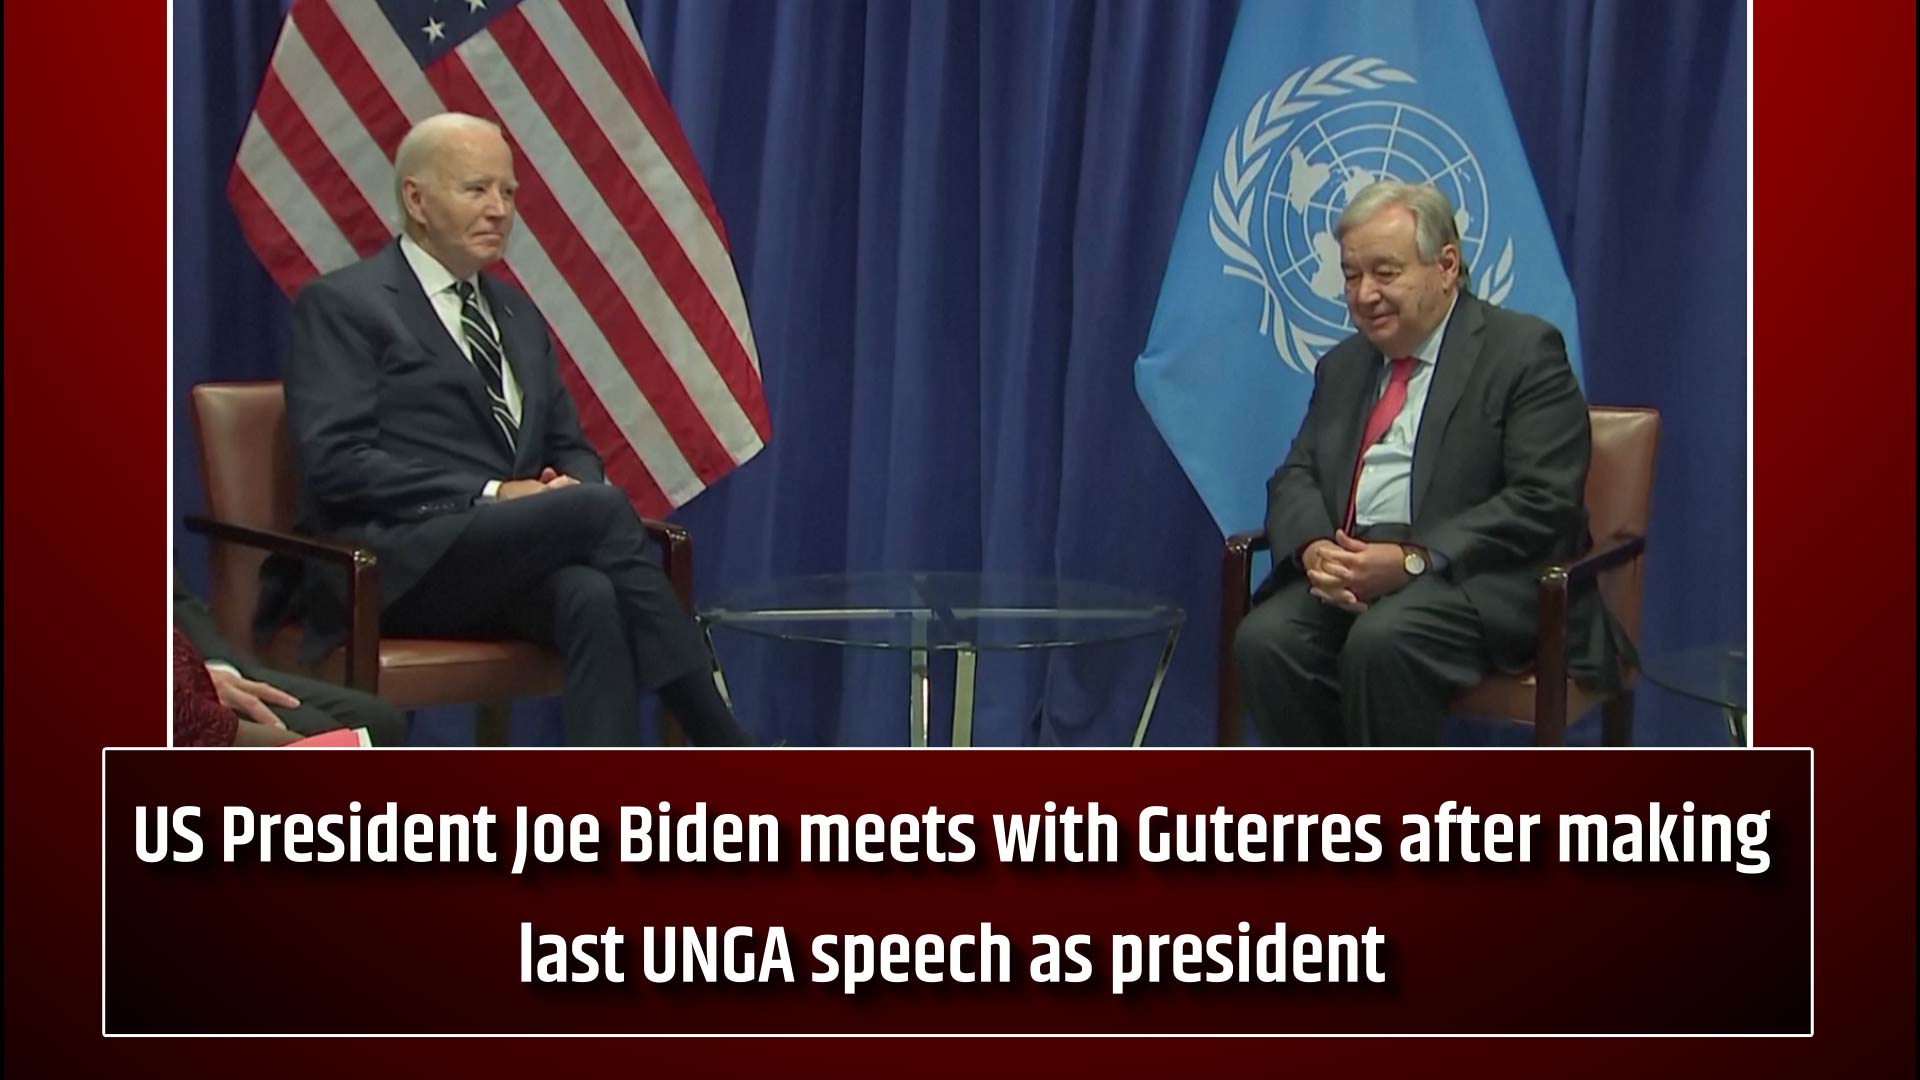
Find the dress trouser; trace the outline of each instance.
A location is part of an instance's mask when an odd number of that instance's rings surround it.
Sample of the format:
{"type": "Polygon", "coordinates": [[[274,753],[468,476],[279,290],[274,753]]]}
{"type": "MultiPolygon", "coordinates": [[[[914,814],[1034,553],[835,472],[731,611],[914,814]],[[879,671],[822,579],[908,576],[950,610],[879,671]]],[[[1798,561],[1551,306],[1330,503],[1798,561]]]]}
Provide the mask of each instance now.
{"type": "Polygon", "coordinates": [[[661,690],[695,744],[742,745],[747,740],[712,690],[710,657],[697,626],[678,603],[646,532],[623,493],[610,485],[584,483],[476,508],[469,526],[420,581],[383,614],[383,627],[396,634],[436,636],[504,636],[553,647],[564,662],[563,710],[567,741],[572,745],[632,745],[638,741],[639,701],[642,690],[661,690]]]}
{"type": "Polygon", "coordinates": [[[1263,742],[1271,746],[1436,746],[1449,703],[1459,692],[1478,683],[1493,666],[1485,644],[1480,616],[1462,589],[1432,571],[1376,601],[1356,616],[1312,596],[1305,578],[1296,579],[1256,606],[1243,622],[1233,644],[1243,701],[1263,742]]]}
{"type": "Polygon", "coordinates": [[[407,741],[408,719],[404,711],[372,695],[323,680],[271,669],[248,666],[240,670],[244,677],[272,685],[291,694],[302,703],[296,707],[269,706],[286,724],[289,729],[304,735],[312,735],[340,728],[365,728],[375,746],[405,746],[407,741]]]}

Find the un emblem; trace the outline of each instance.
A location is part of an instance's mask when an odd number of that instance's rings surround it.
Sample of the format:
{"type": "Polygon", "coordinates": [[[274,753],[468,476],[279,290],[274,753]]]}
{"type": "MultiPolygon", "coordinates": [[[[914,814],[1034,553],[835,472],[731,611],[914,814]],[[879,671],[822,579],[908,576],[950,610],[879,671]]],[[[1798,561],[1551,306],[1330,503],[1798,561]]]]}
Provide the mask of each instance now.
{"type": "MultiPolygon", "coordinates": [[[[1227,261],[1223,273],[1255,283],[1263,293],[1260,329],[1289,369],[1310,374],[1322,353],[1352,333],[1333,225],[1349,200],[1374,181],[1430,182],[1446,193],[1456,208],[1456,221],[1467,266],[1481,268],[1483,254],[1494,250],[1492,196],[1471,147],[1443,119],[1377,91],[1416,80],[1379,59],[1343,56],[1294,72],[1273,91],[1257,98],[1243,123],[1228,137],[1223,161],[1214,178],[1209,231],[1227,261]]],[[[1513,245],[1508,238],[1491,270],[1476,269],[1476,291],[1490,303],[1501,304],[1513,284],[1513,245]]]]}

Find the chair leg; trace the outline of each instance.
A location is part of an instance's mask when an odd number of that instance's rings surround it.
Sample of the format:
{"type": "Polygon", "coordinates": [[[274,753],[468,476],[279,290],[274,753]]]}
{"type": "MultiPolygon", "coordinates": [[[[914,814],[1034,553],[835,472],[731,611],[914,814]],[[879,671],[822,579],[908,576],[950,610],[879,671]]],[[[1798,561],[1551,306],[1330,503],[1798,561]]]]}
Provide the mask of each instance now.
{"type": "Polygon", "coordinates": [[[1602,705],[1602,744],[1606,746],[1632,746],[1632,718],[1634,695],[1633,689],[1625,689],[1602,705]]]}
{"type": "Polygon", "coordinates": [[[483,702],[476,707],[476,745],[486,747],[501,747],[510,745],[509,734],[512,702],[483,702]]]}

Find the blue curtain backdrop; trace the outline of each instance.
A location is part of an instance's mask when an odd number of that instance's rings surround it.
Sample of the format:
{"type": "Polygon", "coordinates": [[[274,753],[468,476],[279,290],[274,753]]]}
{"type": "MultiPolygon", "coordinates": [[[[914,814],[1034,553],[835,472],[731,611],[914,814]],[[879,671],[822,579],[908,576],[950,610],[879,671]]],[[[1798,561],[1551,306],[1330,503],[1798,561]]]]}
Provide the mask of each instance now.
{"type": "MultiPolygon", "coordinates": [[[[697,598],[780,575],[875,569],[980,569],[1094,579],[1144,589],[1181,604],[1190,617],[1149,738],[1155,745],[1211,743],[1219,534],[1134,395],[1133,376],[1237,6],[1235,2],[750,2],[635,0],[636,21],[725,218],[761,352],[774,432],[769,450],[675,515],[695,533],[697,598]]],[[[1647,649],[1746,640],[1746,4],[1478,0],[1483,21],[1578,299],[1588,390],[1594,402],[1656,406],[1666,414],[1648,572],[1647,649]]],[[[284,3],[175,5],[175,513],[201,506],[184,397],[195,381],[276,376],[288,337],[288,306],[242,241],[223,192],[225,177],[278,31],[284,3]]],[[[906,662],[722,635],[717,642],[741,716],[760,737],[802,744],[893,745],[905,742],[906,662]]],[[[1158,646],[1145,642],[1068,656],[983,659],[975,739],[985,744],[1123,743],[1143,697],[1158,646]]],[[[1724,737],[1716,714],[1645,689],[1638,708],[1641,743],[1710,743],[1724,737]]],[[[459,712],[418,717],[416,742],[459,742],[470,736],[459,712]]],[[[516,741],[558,741],[552,703],[521,710],[516,741]]],[[[205,583],[205,547],[180,531],[174,557],[189,581],[205,583]]],[[[1522,742],[1519,733],[1461,722],[1448,733],[1458,743],[1522,742]]]]}

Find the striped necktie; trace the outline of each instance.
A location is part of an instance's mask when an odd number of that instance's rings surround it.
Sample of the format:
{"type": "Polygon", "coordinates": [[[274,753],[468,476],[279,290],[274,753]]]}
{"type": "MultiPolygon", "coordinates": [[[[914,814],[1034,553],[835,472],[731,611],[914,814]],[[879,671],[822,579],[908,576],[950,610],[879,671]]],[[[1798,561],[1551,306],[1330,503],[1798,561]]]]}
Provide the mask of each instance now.
{"type": "Polygon", "coordinates": [[[471,282],[459,281],[452,286],[462,302],[461,319],[472,362],[481,375],[485,384],[493,417],[503,433],[510,449],[516,446],[518,429],[505,395],[503,351],[491,325],[478,307],[476,290],[471,282]]]}

